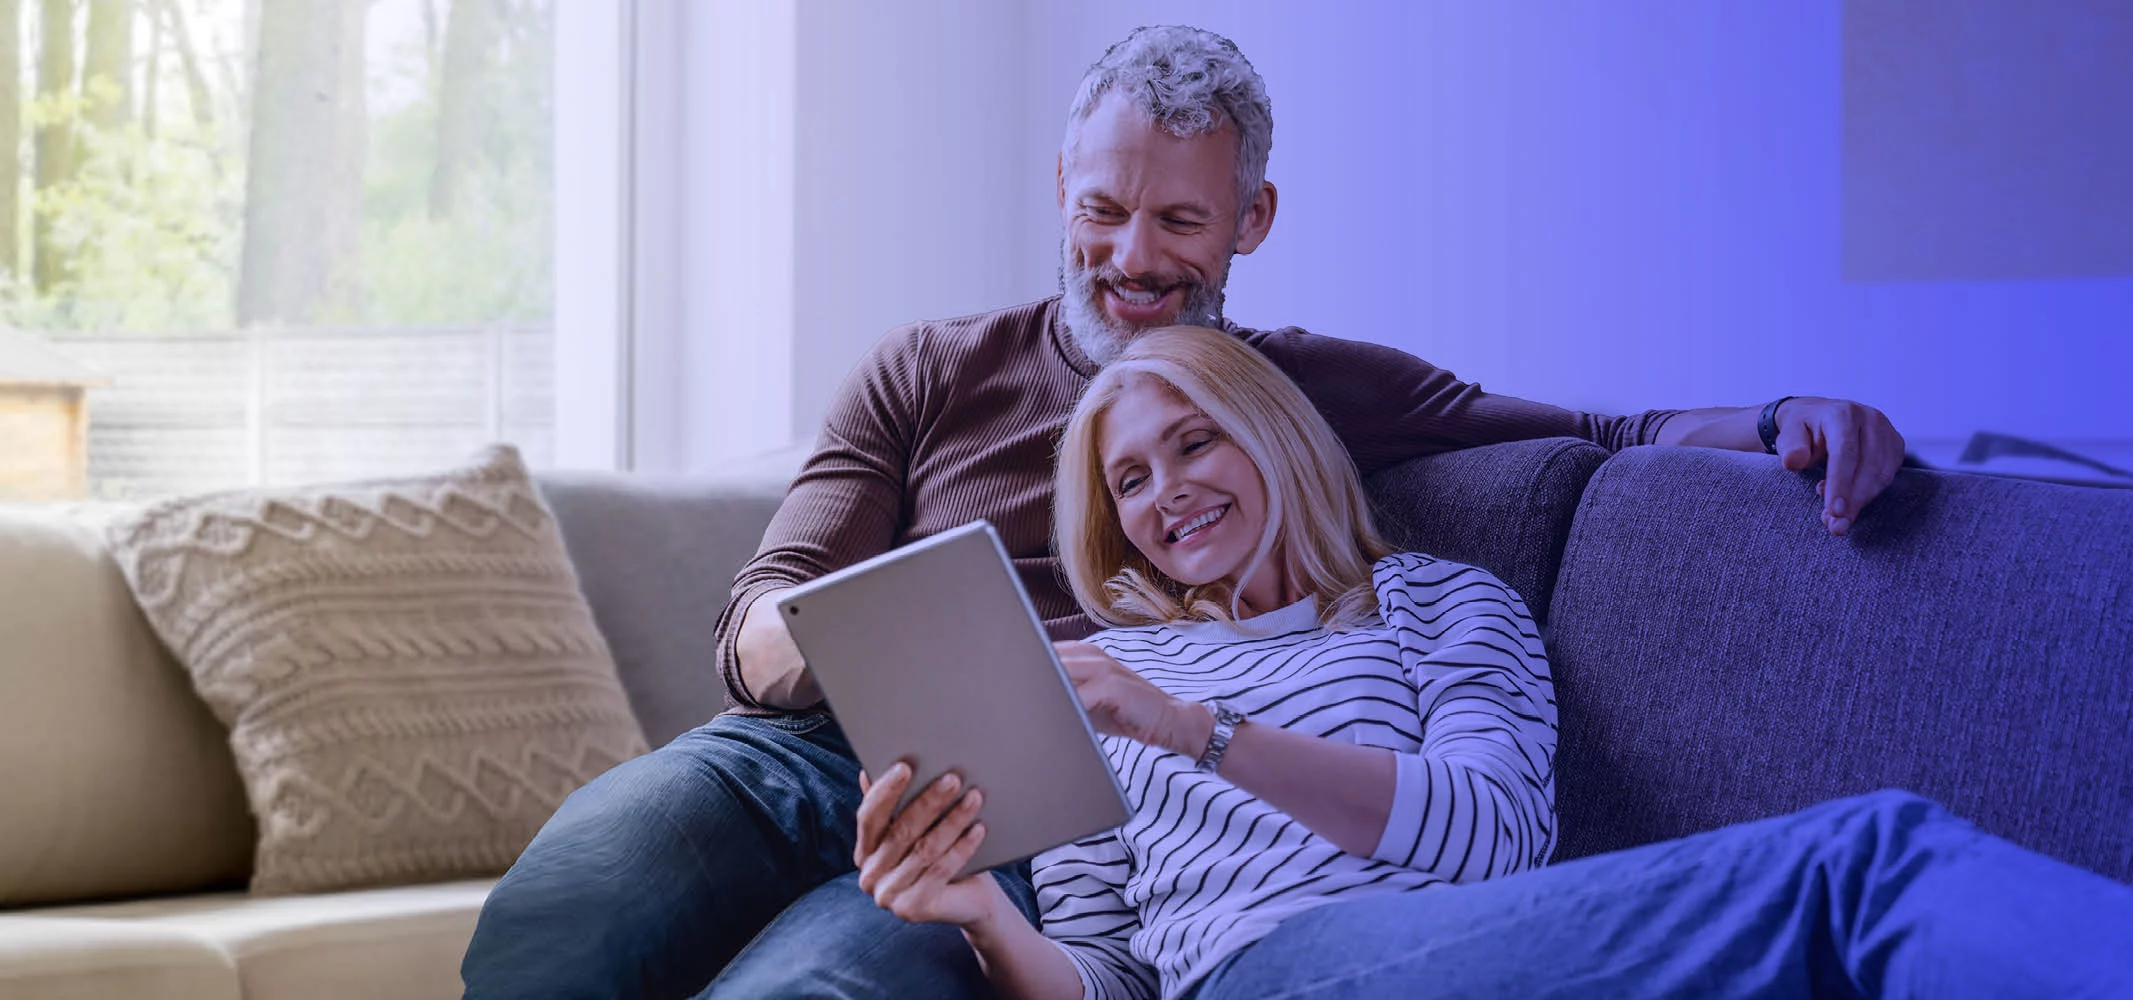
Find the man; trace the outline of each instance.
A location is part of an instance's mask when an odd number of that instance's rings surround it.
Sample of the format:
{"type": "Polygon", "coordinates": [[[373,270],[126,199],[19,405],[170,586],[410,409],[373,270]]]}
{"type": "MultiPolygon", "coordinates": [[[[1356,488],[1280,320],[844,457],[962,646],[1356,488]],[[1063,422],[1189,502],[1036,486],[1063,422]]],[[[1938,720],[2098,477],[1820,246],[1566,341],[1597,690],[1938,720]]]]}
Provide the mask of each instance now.
{"type": "MultiPolygon", "coordinates": [[[[1878,410],[1841,400],[1791,398],[1771,407],[1650,412],[1615,419],[1488,394],[1400,351],[1286,330],[1265,333],[1227,326],[1221,312],[1230,258],[1257,249],[1274,224],[1278,194],[1264,179],[1273,123],[1261,79],[1228,40],[1187,27],[1137,30],[1088,71],[1070,112],[1056,176],[1063,227],[1060,297],[982,315],[905,327],[886,336],[846,381],[826,419],[818,447],[801,471],[719,622],[721,670],[735,709],[658,751],[618,767],[570,797],[488,899],[463,967],[469,996],[986,996],[988,988],[970,949],[953,927],[904,924],[859,890],[852,870],[858,767],[767,597],[800,582],[980,516],[998,526],[1053,637],[1074,639],[1093,631],[1061,584],[1048,551],[1051,455],[1074,400],[1101,363],[1140,331],[1177,322],[1224,326],[1277,361],[1325,413],[1364,474],[1414,456],[1507,440],[1573,434],[1612,448],[1660,443],[1777,451],[1794,470],[1827,462],[1822,521],[1840,535],[1901,465],[1902,439],[1878,410]]],[[[1026,913],[1033,909],[1025,874],[995,873],[1026,913]]]]}

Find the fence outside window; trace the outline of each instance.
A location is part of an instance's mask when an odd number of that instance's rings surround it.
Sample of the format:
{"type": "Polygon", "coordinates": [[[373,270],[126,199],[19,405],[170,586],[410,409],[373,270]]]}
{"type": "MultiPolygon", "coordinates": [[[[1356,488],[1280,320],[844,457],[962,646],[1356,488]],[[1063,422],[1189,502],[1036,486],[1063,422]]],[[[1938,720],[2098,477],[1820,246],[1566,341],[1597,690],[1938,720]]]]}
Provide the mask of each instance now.
{"type": "Polygon", "coordinates": [[[96,499],[125,500],[255,485],[281,485],[405,474],[452,466],[491,441],[512,441],[534,466],[548,464],[554,444],[553,330],[541,326],[486,325],[412,328],[276,328],[178,333],[48,333],[50,347],[106,376],[110,383],[88,390],[88,466],[90,495],[96,499]]]}

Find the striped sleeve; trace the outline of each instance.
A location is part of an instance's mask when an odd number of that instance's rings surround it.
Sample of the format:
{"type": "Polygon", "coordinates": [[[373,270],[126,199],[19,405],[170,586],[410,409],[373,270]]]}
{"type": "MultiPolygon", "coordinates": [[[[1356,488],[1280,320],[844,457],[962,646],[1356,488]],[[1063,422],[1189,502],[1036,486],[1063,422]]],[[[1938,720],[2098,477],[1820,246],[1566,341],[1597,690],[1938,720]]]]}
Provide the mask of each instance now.
{"type": "Polygon", "coordinates": [[[1033,882],[1040,911],[1042,932],[1057,945],[1078,970],[1087,1000],[1151,1000],[1159,994],[1157,970],[1137,959],[1130,951],[1131,937],[1141,926],[1137,912],[1125,900],[1122,893],[1131,869],[1127,851],[1114,832],[1089,837],[1037,855],[1033,863],[1033,882]]]}
{"type": "Polygon", "coordinates": [[[1375,572],[1382,614],[1399,647],[1403,668],[1415,690],[1424,732],[1419,752],[1397,754],[1395,794],[1390,817],[1373,858],[1465,883],[1541,866],[1553,852],[1556,830],[1553,793],[1556,711],[1552,682],[1538,630],[1520,597],[1485,570],[1408,553],[1380,561],[1375,572]]]}

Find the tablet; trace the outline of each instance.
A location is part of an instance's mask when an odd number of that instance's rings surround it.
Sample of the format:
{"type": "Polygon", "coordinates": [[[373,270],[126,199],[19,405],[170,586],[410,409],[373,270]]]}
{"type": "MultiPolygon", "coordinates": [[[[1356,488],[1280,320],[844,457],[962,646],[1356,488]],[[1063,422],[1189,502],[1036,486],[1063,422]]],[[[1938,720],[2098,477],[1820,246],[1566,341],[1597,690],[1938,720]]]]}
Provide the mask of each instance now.
{"type": "Polygon", "coordinates": [[[912,761],[915,776],[905,801],[951,769],[986,796],[980,814],[987,836],[962,873],[986,870],[1123,824],[1129,814],[1122,790],[995,529],[981,519],[798,586],[777,599],[778,610],[863,767],[878,776],[899,759],[912,761]]]}

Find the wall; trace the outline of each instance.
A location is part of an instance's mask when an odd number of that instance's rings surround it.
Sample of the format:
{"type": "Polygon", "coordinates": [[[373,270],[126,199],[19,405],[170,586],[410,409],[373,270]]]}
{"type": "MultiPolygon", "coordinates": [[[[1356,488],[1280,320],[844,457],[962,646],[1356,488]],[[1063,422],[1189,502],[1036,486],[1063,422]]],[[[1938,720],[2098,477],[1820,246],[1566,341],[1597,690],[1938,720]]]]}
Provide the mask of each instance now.
{"type": "MultiPolygon", "coordinates": [[[[737,0],[634,0],[634,115],[616,142],[628,147],[629,290],[618,308],[627,314],[630,397],[626,466],[649,473],[706,473],[746,466],[762,454],[812,442],[834,390],[865,349],[897,323],[981,311],[1015,299],[1014,279],[1023,245],[1015,159],[1026,101],[1019,86],[1024,5],[983,0],[744,2],[737,0]]],[[[598,464],[597,449],[572,464],[598,464]]],[[[566,384],[585,379],[566,366],[566,384]]],[[[588,307],[586,322],[604,321],[588,307]]]]}
{"type": "MultiPolygon", "coordinates": [[[[1843,256],[1845,10],[1839,2],[1718,4],[1673,0],[1617,5],[1100,1],[1028,7],[1022,207],[1026,240],[1017,298],[1053,290],[1058,226],[1049,170],[1066,104],[1083,69],[1136,24],[1191,22],[1232,36],[1267,79],[1278,122],[1270,173],[1282,196],[1273,238],[1232,272],[1229,315],[1250,325],[1289,325],[1400,346],[1496,390],[1593,410],[1760,402],[1788,392],[1848,396],[1880,405],[1915,443],[1937,453],[1979,428],[2092,445],[2100,455],[2133,449],[2133,418],[2122,382],[2133,369],[2133,274],[2051,280],[1846,281],[1843,256]]],[[[2050,74],[2052,59],[2041,50],[2014,52],[1986,87],[2050,74]]],[[[2094,135],[2052,133],[2027,139],[2069,144],[2068,160],[2092,159],[2094,135]]],[[[2133,91],[2095,95],[2133,121],[2133,91]]]]}
{"type": "MultiPolygon", "coordinates": [[[[1760,402],[1788,392],[1852,396],[1885,408],[1921,452],[1943,459],[1974,429],[1991,429],[2069,443],[2133,464],[2133,415],[2116,403],[2133,362],[2133,277],[2089,250],[2074,277],[1861,267],[1861,235],[1931,241],[1914,220],[1859,200],[1877,166],[1935,164],[1961,100],[1905,112],[1909,100],[1880,62],[1841,2],[1716,4],[1663,0],[1620,6],[1169,0],[899,0],[752,4],[637,0],[678,84],[664,101],[654,93],[637,125],[656,162],[641,168],[639,272],[666,290],[638,301],[638,468],[694,471],[812,438],[837,384],[868,345],[894,324],[1023,302],[1055,291],[1058,231],[1052,174],[1065,106],[1083,69],[1136,24],[1192,21],[1234,37],[1269,81],[1278,121],[1270,177],[1283,191],[1274,237],[1232,273],[1230,315],[1252,325],[1290,325],[1400,346],[1495,390],[1597,411],[1760,402]]],[[[1885,0],[1874,11],[1940,28],[1939,13],[1969,18],[1927,47],[1882,23],[1896,56],[1931,51],[1968,95],[2013,95],[2061,109],[2092,72],[2109,72],[2110,31],[2082,32],[2084,17],[2110,28],[2130,16],[2103,0],[2040,7],[1885,0]],[[2092,58],[2063,58],[2079,42],[2092,58]]],[[[2079,115],[2051,123],[2003,101],[1977,122],[2048,122],[2016,139],[2084,178],[2133,153],[2100,129],[2133,120],[2133,87],[2096,86],[2079,115]]],[[[1941,194],[2037,172],[2024,161],[1984,170],[1972,159],[1947,175],[1941,194]]],[[[2032,210],[1957,229],[1980,247],[2019,238],[2032,210]]],[[[2086,216],[2096,227],[2133,229],[2108,197],[2086,216]]]]}
{"type": "Polygon", "coordinates": [[[902,0],[890,4],[855,0],[813,0],[798,5],[799,64],[795,246],[797,261],[794,422],[802,439],[810,442],[842,377],[867,348],[893,326],[924,318],[954,317],[1019,301],[1015,281],[1024,235],[1018,210],[1023,170],[1016,142],[1027,106],[1020,75],[1026,6],[1021,0],[902,0]]]}

